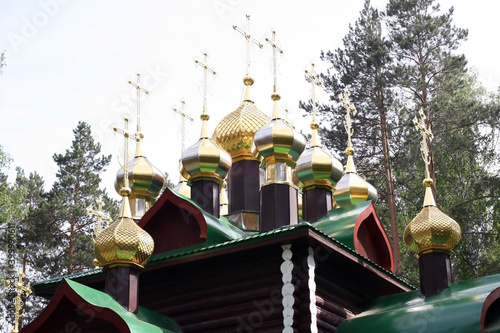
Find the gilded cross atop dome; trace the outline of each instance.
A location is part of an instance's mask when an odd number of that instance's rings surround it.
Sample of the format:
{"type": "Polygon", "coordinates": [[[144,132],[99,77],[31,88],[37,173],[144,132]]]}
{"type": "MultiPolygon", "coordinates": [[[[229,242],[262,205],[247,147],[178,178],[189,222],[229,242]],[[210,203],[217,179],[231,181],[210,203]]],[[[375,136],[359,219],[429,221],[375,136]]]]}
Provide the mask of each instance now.
{"type": "Polygon", "coordinates": [[[140,103],[141,96],[141,92],[148,96],[149,92],[150,91],[148,91],[142,87],[141,86],[141,77],[139,73],[137,75],[136,83],[132,82],[133,81],[128,81],[128,83],[136,89],[137,95],[136,99],[137,105],[136,109],[137,121],[137,129],[136,138],[137,142],[139,142],[143,139],[144,135],[141,131],[141,123],[140,125],[141,117],[140,111],[141,101],[140,103]]]}
{"type": "Polygon", "coordinates": [[[250,78],[250,71],[251,61],[250,57],[251,53],[251,45],[252,43],[259,47],[261,49],[263,48],[263,44],[262,44],[250,34],[250,15],[246,15],[246,30],[244,30],[236,25],[233,25],[233,29],[240,33],[246,40],[246,78],[244,79],[251,81],[250,85],[253,84],[253,79],[250,78]]]}
{"type": "Polygon", "coordinates": [[[344,120],[344,126],[346,130],[348,137],[348,147],[346,152],[348,155],[353,150],[352,143],[351,139],[354,132],[352,118],[353,117],[356,115],[357,111],[354,105],[350,100],[350,92],[346,86],[343,93],[339,94],[339,99],[346,111],[346,114],[344,120]],[[352,113],[352,117],[351,116],[352,113]]]}
{"type": "Polygon", "coordinates": [[[316,72],[314,63],[311,63],[311,67],[310,71],[305,70],[305,79],[311,83],[311,94],[312,116],[312,121],[310,126],[313,131],[311,142],[311,146],[320,146],[319,136],[318,136],[317,132],[319,125],[316,119],[316,110],[317,106],[316,104],[315,87],[317,86],[323,88],[323,82],[319,76],[316,72]]]}
{"type": "Polygon", "coordinates": [[[86,209],[90,217],[97,217],[97,222],[94,228],[93,229],[93,237],[94,241],[97,236],[112,220],[108,213],[104,211],[103,210],[103,205],[104,203],[101,196],[99,196],[96,200],[97,207],[95,210],[92,205],[89,205],[86,209]]]}
{"type": "Polygon", "coordinates": [[[183,100],[181,100],[181,106],[182,107],[178,108],[174,106],[172,109],[173,111],[181,116],[181,156],[185,149],[185,140],[186,132],[185,134],[186,128],[186,120],[190,122],[190,123],[194,121],[194,120],[190,115],[186,113],[185,108],[185,104],[187,103],[183,100]]]}
{"type": "Polygon", "coordinates": [[[433,140],[434,136],[431,130],[430,125],[425,122],[427,118],[422,108],[419,111],[420,120],[415,115],[413,122],[416,128],[421,132],[422,138],[420,146],[421,154],[426,167],[425,174],[426,178],[429,178],[429,165],[431,161],[430,154],[430,150],[429,143],[433,140]]]}
{"type": "MultiPolygon", "coordinates": [[[[135,136],[135,134],[131,134],[128,127],[129,127],[130,118],[127,116],[123,116],[124,124],[124,128],[122,129],[117,127],[113,127],[114,132],[121,134],[124,138],[124,145],[123,158],[124,160],[123,165],[119,162],[120,166],[124,171],[124,188],[128,190],[130,195],[128,172],[131,170],[128,168],[129,158],[129,139],[131,136],[135,136]]],[[[123,197],[122,189],[120,189],[120,193],[123,197]]]]}
{"type": "MultiPolygon", "coordinates": [[[[16,295],[13,301],[14,303],[14,325],[12,333],[19,333],[19,324],[25,312],[24,307],[24,303],[22,299],[24,297],[28,297],[32,292],[29,283],[25,284],[25,275],[21,269],[18,270],[18,281],[13,283],[16,290],[16,295]]],[[[12,283],[12,281],[8,279],[8,283],[12,283]]]]}
{"type": "Polygon", "coordinates": [[[200,137],[208,137],[208,132],[206,126],[206,121],[208,121],[210,117],[207,113],[207,102],[208,80],[208,74],[216,75],[216,71],[208,66],[208,55],[205,51],[203,61],[195,60],[195,63],[203,69],[203,111],[200,117],[202,121],[202,129],[200,137]]]}
{"type": "Polygon", "coordinates": [[[277,46],[276,41],[276,32],[272,30],[272,35],[271,39],[267,38],[264,40],[271,45],[273,53],[273,77],[274,81],[273,86],[273,92],[272,99],[278,98],[279,100],[279,96],[277,93],[277,79],[278,73],[277,66],[278,68],[277,59],[277,54],[283,54],[283,50],[279,47],[277,46]]]}

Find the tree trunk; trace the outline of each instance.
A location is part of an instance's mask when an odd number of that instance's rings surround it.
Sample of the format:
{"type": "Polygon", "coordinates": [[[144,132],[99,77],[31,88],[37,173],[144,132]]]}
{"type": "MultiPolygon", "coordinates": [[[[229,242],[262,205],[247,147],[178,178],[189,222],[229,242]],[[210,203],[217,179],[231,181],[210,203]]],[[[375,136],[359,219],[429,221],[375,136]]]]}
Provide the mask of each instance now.
{"type": "Polygon", "coordinates": [[[394,260],[395,274],[399,275],[401,268],[400,250],[399,241],[399,232],[395,199],[393,176],[392,165],[390,159],[389,140],[387,132],[387,125],[386,114],[383,95],[381,93],[379,100],[380,123],[381,127],[381,137],[384,159],[384,171],[386,178],[386,186],[387,192],[386,197],[389,213],[392,241],[392,247],[394,260]]]}
{"type": "Polygon", "coordinates": [[[72,256],[74,251],[74,241],[76,226],[76,221],[74,218],[71,222],[71,226],[69,238],[68,258],[69,262],[68,267],[68,274],[72,274],[73,270],[72,256]]]}

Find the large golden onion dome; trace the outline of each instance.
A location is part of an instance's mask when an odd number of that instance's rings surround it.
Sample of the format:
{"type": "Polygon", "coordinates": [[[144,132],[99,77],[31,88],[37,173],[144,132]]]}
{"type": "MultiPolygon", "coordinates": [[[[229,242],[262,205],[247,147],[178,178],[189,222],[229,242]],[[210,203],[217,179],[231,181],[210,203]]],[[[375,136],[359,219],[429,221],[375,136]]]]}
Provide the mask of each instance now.
{"type": "Polygon", "coordinates": [[[231,168],[232,162],[231,156],[211,139],[208,136],[206,126],[206,121],[208,121],[209,117],[206,113],[201,114],[202,124],[202,129],[200,139],[193,145],[185,150],[182,157],[182,163],[185,170],[189,175],[189,183],[194,180],[208,179],[214,181],[215,181],[221,185],[229,170],[231,168]]]}
{"type": "Polygon", "coordinates": [[[342,207],[370,200],[376,202],[378,195],[376,189],[357,174],[353,158],[354,150],[349,148],[346,151],[348,158],[344,176],[337,182],[335,191],[333,195],[335,201],[338,207],[342,207]]]}
{"type": "Polygon", "coordinates": [[[281,98],[275,92],[272,96],[274,102],[273,115],[271,121],[266,125],[256,132],[254,140],[257,151],[262,155],[263,159],[261,166],[263,169],[269,164],[273,164],[276,162],[283,162],[293,168],[304,149],[306,144],[304,136],[298,132],[294,130],[292,126],[279,116],[277,101],[281,98]]]}
{"type": "Polygon", "coordinates": [[[106,267],[119,266],[133,266],[141,269],[145,266],[153,252],[154,246],[154,242],[151,236],[134,222],[131,215],[129,203],[127,197],[131,192],[130,188],[125,187],[120,191],[123,196],[121,210],[119,218],[113,223],[97,235],[95,245],[95,254],[100,266],[106,267]]]}
{"type": "MultiPolygon", "coordinates": [[[[129,163],[128,168],[129,169],[128,176],[132,193],[131,194],[131,198],[148,198],[154,200],[160,192],[164,184],[165,179],[162,173],[150,163],[146,157],[142,153],[140,140],[137,143],[136,153],[134,159],[129,163]]],[[[115,181],[115,189],[119,194],[124,185],[124,171],[121,167],[117,173],[115,181]]]]}
{"type": "Polygon", "coordinates": [[[212,137],[213,140],[231,155],[233,162],[245,159],[255,160],[251,150],[254,139],[255,133],[269,122],[269,117],[259,110],[250,99],[249,94],[249,89],[254,80],[246,80],[247,76],[244,81],[246,88],[245,98],[239,107],[234,111],[223,118],[218,124],[212,137]]]}
{"type": "Polygon", "coordinates": [[[330,188],[334,188],[336,183],[340,180],[343,175],[343,167],[340,161],[331,155],[331,154],[321,147],[318,131],[318,123],[314,121],[311,123],[312,135],[310,147],[303,152],[300,157],[295,168],[295,172],[305,188],[312,186],[325,186],[330,188]]]}
{"type": "Polygon", "coordinates": [[[429,178],[425,178],[424,183],[426,190],[424,202],[424,206],[420,213],[411,221],[405,229],[403,237],[406,245],[413,251],[420,255],[432,252],[444,252],[450,255],[453,249],[458,243],[461,237],[461,229],[458,223],[438,209],[435,204],[431,188],[433,181],[429,178]]]}

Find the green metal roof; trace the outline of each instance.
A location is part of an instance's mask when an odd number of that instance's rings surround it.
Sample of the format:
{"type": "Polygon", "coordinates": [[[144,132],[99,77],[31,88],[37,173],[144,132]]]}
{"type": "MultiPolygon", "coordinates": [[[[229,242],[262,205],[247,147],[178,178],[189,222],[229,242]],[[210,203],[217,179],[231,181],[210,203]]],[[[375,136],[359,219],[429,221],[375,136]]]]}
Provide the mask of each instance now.
{"type": "MultiPolygon", "coordinates": [[[[146,267],[153,266],[166,261],[174,260],[181,257],[189,256],[205,252],[209,252],[227,248],[234,247],[259,241],[265,239],[278,237],[282,235],[302,231],[308,229],[330,241],[337,246],[342,248],[381,272],[409,288],[414,289],[416,288],[399,278],[392,273],[356,252],[350,247],[323,232],[307,222],[302,222],[298,224],[285,226],[267,232],[255,234],[242,238],[238,238],[211,245],[200,244],[188,247],[156,254],[151,257],[146,267]]],[[[104,274],[100,268],[88,271],[65,276],[65,278],[82,281],[89,278],[94,278],[104,274]]],[[[45,288],[49,286],[58,284],[64,277],[58,277],[53,279],[37,282],[32,285],[34,290],[45,288]]]]}
{"type": "Polygon", "coordinates": [[[172,319],[155,312],[139,306],[139,312],[135,314],[126,310],[110,296],[107,294],[65,278],[65,280],[69,286],[82,298],[88,303],[101,308],[106,308],[114,312],[123,319],[129,328],[130,332],[167,333],[182,332],[177,323],[172,319]]]}
{"type": "Polygon", "coordinates": [[[354,230],[356,221],[361,213],[371,204],[371,201],[366,201],[340,208],[331,210],[323,217],[312,223],[313,226],[317,229],[347,246],[353,250],[355,250],[354,241],[354,230]]]}
{"type": "Polygon", "coordinates": [[[480,332],[480,315],[485,298],[495,289],[500,287],[500,273],[472,280],[458,282],[451,284],[449,288],[437,295],[425,298],[419,290],[382,297],[372,302],[366,310],[352,319],[347,320],[339,326],[338,333],[371,332],[397,333],[406,332],[424,332],[428,333],[441,332],[460,332],[469,333],[480,332]]]}

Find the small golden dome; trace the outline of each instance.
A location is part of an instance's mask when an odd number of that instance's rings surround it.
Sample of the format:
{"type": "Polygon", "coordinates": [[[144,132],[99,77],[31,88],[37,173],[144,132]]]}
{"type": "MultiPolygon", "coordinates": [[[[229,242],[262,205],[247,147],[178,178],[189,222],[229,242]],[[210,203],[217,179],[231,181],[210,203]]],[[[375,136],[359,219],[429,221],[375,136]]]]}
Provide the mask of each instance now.
{"type": "Polygon", "coordinates": [[[325,186],[333,188],[335,185],[341,178],[343,174],[343,167],[340,161],[339,161],[322,148],[318,146],[314,146],[307,149],[300,157],[295,168],[298,177],[303,184],[304,189],[310,186],[325,186]]]}
{"type": "Polygon", "coordinates": [[[419,255],[432,252],[444,252],[448,254],[452,254],[452,249],[457,245],[461,237],[461,229],[457,222],[442,212],[435,206],[426,206],[421,211],[409,224],[404,231],[404,241],[408,247],[419,255]]]}
{"type": "Polygon", "coordinates": [[[276,162],[286,162],[289,166],[294,167],[296,162],[300,156],[304,149],[306,144],[304,136],[300,133],[294,130],[293,127],[283,120],[279,115],[277,101],[274,101],[273,119],[266,125],[257,131],[254,138],[255,145],[258,151],[263,157],[262,167],[265,168],[268,163],[272,164],[276,162]]]}
{"type": "MultiPolygon", "coordinates": [[[[151,164],[145,156],[140,155],[136,155],[133,160],[129,163],[128,167],[129,169],[128,176],[132,192],[131,197],[141,197],[155,199],[161,191],[165,180],[163,174],[151,164]]],[[[121,167],[117,173],[115,181],[115,189],[119,194],[120,189],[124,187],[124,171],[121,167]]]]}
{"type": "Polygon", "coordinates": [[[335,191],[333,195],[335,201],[338,207],[342,207],[370,200],[375,202],[378,195],[376,189],[357,174],[354,164],[352,152],[347,150],[348,155],[348,159],[346,167],[346,172],[342,178],[337,182],[335,191]]]}
{"type": "Polygon", "coordinates": [[[185,150],[182,157],[182,162],[187,173],[190,175],[189,182],[200,179],[209,179],[218,182],[220,185],[226,176],[232,164],[231,156],[211,139],[204,137],[198,140],[195,144],[185,150]]]}
{"type": "Polygon", "coordinates": [[[312,133],[311,144],[309,148],[302,154],[297,162],[295,169],[297,176],[303,184],[304,189],[311,186],[325,186],[330,188],[334,188],[336,183],[343,177],[343,167],[340,161],[335,158],[328,152],[321,147],[318,131],[319,125],[314,120],[311,124],[312,133]]]}
{"type": "Polygon", "coordinates": [[[131,216],[130,209],[127,197],[123,196],[122,207],[120,217],[113,223],[97,235],[95,245],[95,254],[98,261],[101,266],[106,267],[118,265],[133,266],[143,269],[153,252],[154,244],[152,237],[135,223],[131,216]]]}
{"type": "Polygon", "coordinates": [[[246,159],[256,160],[252,153],[251,148],[254,141],[255,133],[269,122],[269,117],[267,116],[255,106],[253,102],[249,101],[243,101],[237,109],[223,118],[218,124],[214,132],[212,139],[231,155],[233,162],[246,159]]]}

